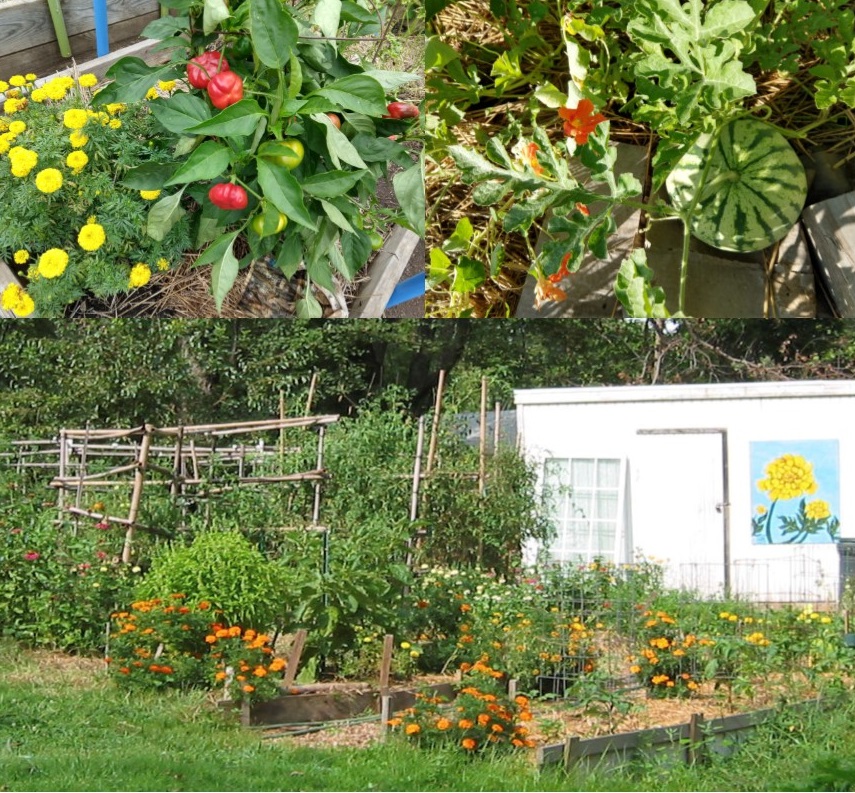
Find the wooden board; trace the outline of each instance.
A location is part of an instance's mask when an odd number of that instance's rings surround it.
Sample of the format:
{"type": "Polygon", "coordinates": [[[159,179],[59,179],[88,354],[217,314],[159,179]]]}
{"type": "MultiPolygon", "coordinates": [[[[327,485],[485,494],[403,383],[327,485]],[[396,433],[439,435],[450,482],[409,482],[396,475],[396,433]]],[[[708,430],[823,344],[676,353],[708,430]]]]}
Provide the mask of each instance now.
{"type": "MultiPolygon", "coordinates": [[[[56,38],[47,3],[43,0],[9,0],[0,5],[0,39],[3,43],[3,54],[25,50],[44,45],[55,44],[56,38]]],[[[62,9],[69,38],[95,29],[92,0],[62,0],[62,9]]],[[[111,25],[159,11],[157,0],[110,0],[108,11],[108,20],[111,25]]],[[[72,52],[78,58],[72,38],[72,52]]]]}
{"type": "MultiPolygon", "coordinates": [[[[0,261],[0,295],[10,283],[14,283],[20,285],[20,282],[12,270],[2,261],[0,261]]],[[[11,311],[0,308],[0,318],[16,318],[16,315],[11,311]]]]}
{"type": "Polygon", "coordinates": [[[855,318],[855,192],[849,192],[807,207],[802,216],[806,231],[816,253],[817,266],[825,281],[840,318],[855,318]]]}
{"type": "MultiPolygon", "coordinates": [[[[4,43],[0,57],[0,77],[7,78],[14,74],[33,72],[40,77],[50,76],[56,71],[72,66],[72,59],[62,58],[51,27],[51,40],[35,46],[28,42],[18,51],[14,51],[4,43]]],[[[139,41],[140,34],[148,23],[159,17],[159,12],[151,11],[129,19],[113,23],[109,27],[109,41],[112,54],[139,41]]],[[[90,71],[82,66],[96,56],[95,32],[93,28],[70,36],[71,47],[74,60],[80,65],[80,72],[90,71]]],[[[0,41],[3,37],[4,5],[0,5],[0,41]]],[[[43,3],[46,15],[47,4],[43,3]]]]}
{"type": "Polygon", "coordinates": [[[350,310],[350,316],[357,318],[381,318],[388,302],[421,238],[412,231],[396,226],[368,269],[369,278],[359,290],[350,310]]]}

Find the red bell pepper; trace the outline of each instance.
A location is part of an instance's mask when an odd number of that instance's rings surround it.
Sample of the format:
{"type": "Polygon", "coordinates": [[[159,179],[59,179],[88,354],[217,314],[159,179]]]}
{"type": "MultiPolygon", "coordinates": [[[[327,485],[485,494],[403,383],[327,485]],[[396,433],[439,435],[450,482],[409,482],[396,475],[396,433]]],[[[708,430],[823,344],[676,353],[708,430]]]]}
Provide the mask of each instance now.
{"type": "Polygon", "coordinates": [[[214,106],[219,109],[223,109],[241,100],[243,96],[243,80],[239,75],[231,71],[219,73],[212,77],[207,87],[208,94],[214,106]]]}
{"type": "Polygon", "coordinates": [[[194,88],[206,88],[211,78],[216,74],[220,72],[225,72],[230,70],[228,61],[217,52],[206,52],[201,55],[195,57],[187,64],[187,73],[188,81],[194,88]]]}
{"type": "Polygon", "coordinates": [[[419,108],[413,104],[398,102],[393,102],[387,105],[388,116],[394,119],[411,118],[415,118],[419,116],[419,108]]]}
{"type": "Polygon", "coordinates": [[[248,197],[246,191],[242,186],[227,182],[213,185],[210,189],[208,195],[212,203],[219,208],[225,210],[236,210],[245,209],[248,204],[248,197]]]}

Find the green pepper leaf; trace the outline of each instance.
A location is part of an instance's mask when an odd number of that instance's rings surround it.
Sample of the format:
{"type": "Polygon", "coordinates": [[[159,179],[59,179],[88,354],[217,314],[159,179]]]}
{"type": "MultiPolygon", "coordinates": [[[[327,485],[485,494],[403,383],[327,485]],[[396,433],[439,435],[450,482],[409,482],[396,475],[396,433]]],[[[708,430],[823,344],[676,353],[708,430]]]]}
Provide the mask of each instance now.
{"type": "Polygon", "coordinates": [[[289,9],[279,0],[247,0],[250,4],[250,14],[251,36],[255,52],[262,63],[269,68],[282,69],[290,58],[292,51],[297,44],[299,33],[297,25],[292,17],[289,9]]]}
{"type": "Polygon", "coordinates": [[[281,212],[287,215],[289,219],[312,230],[316,230],[317,226],[307,210],[303,198],[303,190],[294,177],[286,169],[272,166],[261,158],[257,158],[259,184],[264,194],[277,208],[281,212]]]}
{"type": "Polygon", "coordinates": [[[226,170],[230,162],[230,153],[228,148],[212,140],[208,140],[201,144],[179,168],[169,180],[165,182],[165,186],[214,179],[226,170]]]}

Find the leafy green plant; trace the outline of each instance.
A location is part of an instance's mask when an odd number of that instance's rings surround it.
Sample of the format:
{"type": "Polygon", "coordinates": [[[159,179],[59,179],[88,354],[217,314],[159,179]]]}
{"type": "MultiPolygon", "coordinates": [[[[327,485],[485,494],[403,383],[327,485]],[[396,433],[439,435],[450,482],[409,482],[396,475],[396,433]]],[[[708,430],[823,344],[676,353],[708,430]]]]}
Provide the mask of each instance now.
{"type": "Polygon", "coordinates": [[[223,620],[262,631],[281,624],[295,596],[289,590],[289,581],[282,567],[267,559],[239,533],[210,531],[198,535],[189,546],[168,545],[153,558],[150,570],[136,588],[141,599],[161,598],[165,600],[175,593],[180,593],[193,601],[206,600],[223,613],[223,620]]]}
{"type": "Polygon", "coordinates": [[[104,298],[145,285],[153,273],[175,266],[190,243],[187,221],[178,222],[157,239],[148,235],[141,219],[155,194],[116,186],[134,166],[153,168],[171,159],[172,134],[164,134],[150,114],[147,100],[104,104],[98,112],[92,109],[91,87],[97,82],[93,74],[83,74],[77,79],[56,77],[35,88],[35,75],[11,77],[12,87],[0,80],[0,89],[7,91],[0,120],[0,259],[24,268],[26,290],[13,283],[3,291],[2,305],[19,316],[60,314],[66,305],[89,293],[104,298]]]}
{"type": "MultiPolygon", "coordinates": [[[[168,0],[179,14],[154,21],[143,32],[173,54],[168,64],[150,67],[138,58],[122,58],[106,74],[114,81],[98,94],[100,104],[139,99],[157,81],[189,77],[190,89],[155,103],[151,111],[162,127],[181,138],[172,161],[159,168],[138,167],[125,177],[124,184],[143,190],[169,190],[148,212],[148,235],[161,239],[190,211],[197,250],[208,246],[196,264],[213,264],[212,292],[220,306],[242,266],[266,256],[290,278],[303,262],[310,282],[332,289],[334,272],[350,281],[371,255],[371,240],[362,218],[387,218],[424,233],[423,166],[414,164],[403,142],[389,138],[406,135],[413,123],[392,117],[388,95],[417,76],[355,65],[338,53],[336,35],[343,21],[369,30],[377,19],[355,3],[319,3],[311,19],[279,0],[249,0],[231,9],[221,0],[168,0]],[[387,212],[375,201],[377,180],[389,176],[402,210],[387,212]],[[228,56],[207,72],[194,64],[220,36],[225,40],[228,56]],[[388,168],[392,162],[404,169],[392,176],[388,168]],[[312,23],[321,31],[310,34],[312,23]]],[[[297,306],[298,317],[320,317],[321,306],[308,290],[297,306]]]]}

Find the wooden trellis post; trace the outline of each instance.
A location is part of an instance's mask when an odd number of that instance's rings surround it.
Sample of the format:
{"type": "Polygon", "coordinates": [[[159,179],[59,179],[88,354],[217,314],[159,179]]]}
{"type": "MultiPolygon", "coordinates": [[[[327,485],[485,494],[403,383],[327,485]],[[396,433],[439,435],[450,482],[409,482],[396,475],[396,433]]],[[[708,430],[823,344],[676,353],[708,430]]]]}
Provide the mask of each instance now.
{"type": "Polygon", "coordinates": [[[143,436],[140,446],[140,450],[136,469],[134,473],[134,481],[128,518],[129,523],[126,533],[122,556],[122,560],[125,564],[130,562],[134,530],[140,506],[146,473],[146,468],[152,436],[152,425],[145,424],[143,430],[143,436]]]}

